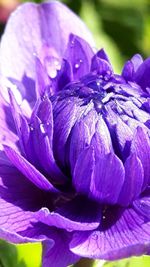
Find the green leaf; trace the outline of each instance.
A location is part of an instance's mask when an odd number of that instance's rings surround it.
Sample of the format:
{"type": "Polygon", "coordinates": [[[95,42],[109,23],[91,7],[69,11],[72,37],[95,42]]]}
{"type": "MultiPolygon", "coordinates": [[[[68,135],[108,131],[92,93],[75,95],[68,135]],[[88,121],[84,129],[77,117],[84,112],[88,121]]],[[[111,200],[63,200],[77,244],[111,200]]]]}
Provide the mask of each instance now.
{"type": "Polygon", "coordinates": [[[14,245],[6,243],[5,241],[0,240],[0,267],[26,267],[25,263],[22,261],[24,260],[18,261],[18,254],[17,249],[14,245]]]}
{"type": "Polygon", "coordinates": [[[18,245],[16,246],[18,254],[18,260],[21,261],[23,260],[24,261],[26,265],[24,266],[29,267],[41,267],[41,257],[42,251],[41,244],[39,243],[33,244],[29,243],[31,244],[24,244],[18,245]]]}
{"type": "Polygon", "coordinates": [[[15,246],[15,245],[4,242],[6,241],[0,240],[0,267],[41,267],[41,244],[23,244],[15,246]]]}

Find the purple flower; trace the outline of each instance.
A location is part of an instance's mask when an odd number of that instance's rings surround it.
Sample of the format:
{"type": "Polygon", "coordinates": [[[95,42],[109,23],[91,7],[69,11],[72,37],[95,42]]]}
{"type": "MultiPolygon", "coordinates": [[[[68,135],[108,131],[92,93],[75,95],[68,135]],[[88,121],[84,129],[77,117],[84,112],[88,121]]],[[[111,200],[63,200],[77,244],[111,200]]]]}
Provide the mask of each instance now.
{"type": "Polygon", "coordinates": [[[150,145],[150,75],[150,59],[143,60],[140,55],[136,55],[125,64],[121,75],[115,74],[103,48],[94,55],[93,48],[94,44],[91,36],[83,23],[70,11],[63,5],[57,2],[51,2],[38,5],[28,3],[20,6],[10,18],[1,42],[0,53],[0,78],[1,82],[0,109],[0,139],[1,143],[0,164],[0,237],[14,243],[43,241],[43,267],[64,267],[77,261],[80,257],[113,260],[135,255],[148,254],[150,250],[150,145]]]}

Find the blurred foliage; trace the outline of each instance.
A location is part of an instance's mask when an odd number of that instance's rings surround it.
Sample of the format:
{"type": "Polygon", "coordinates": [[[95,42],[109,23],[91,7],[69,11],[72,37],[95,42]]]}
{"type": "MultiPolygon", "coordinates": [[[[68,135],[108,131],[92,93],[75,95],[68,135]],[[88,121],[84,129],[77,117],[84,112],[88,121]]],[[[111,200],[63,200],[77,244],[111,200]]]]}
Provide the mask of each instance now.
{"type": "Polygon", "coordinates": [[[17,245],[9,244],[4,241],[1,240],[0,243],[0,267],[41,267],[41,245],[39,244],[25,244],[17,245]]]}
{"type": "MultiPolygon", "coordinates": [[[[120,1],[116,0],[61,0],[65,3],[83,19],[93,34],[97,48],[103,47],[107,52],[116,71],[120,71],[124,61],[130,58],[134,53],[139,53],[145,57],[150,55],[150,0],[124,0],[120,1]]],[[[41,267],[41,245],[39,244],[14,245],[1,241],[0,244],[0,267],[41,267]]],[[[146,256],[142,257],[136,257],[115,262],[105,263],[102,261],[98,261],[84,260],[84,259],[75,265],[75,267],[87,267],[91,266],[96,267],[150,267],[150,257],[146,256]]],[[[2,33],[4,25],[0,24],[0,33],[2,33]]],[[[32,2],[42,2],[37,0],[32,2]]]]}

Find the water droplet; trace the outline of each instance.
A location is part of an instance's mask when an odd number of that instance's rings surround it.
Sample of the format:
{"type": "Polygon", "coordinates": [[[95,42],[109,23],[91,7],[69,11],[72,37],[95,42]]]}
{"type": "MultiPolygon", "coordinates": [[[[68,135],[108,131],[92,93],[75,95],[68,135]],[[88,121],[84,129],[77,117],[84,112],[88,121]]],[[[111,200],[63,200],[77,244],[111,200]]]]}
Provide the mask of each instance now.
{"type": "Polygon", "coordinates": [[[77,69],[78,69],[80,65],[77,63],[75,65],[76,70],[77,69]]]}
{"type": "Polygon", "coordinates": [[[74,69],[78,69],[81,65],[83,62],[80,58],[75,64],[74,66],[76,68],[74,69]]]}
{"type": "Polygon", "coordinates": [[[59,60],[57,58],[53,57],[46,57],[45,60],[45,65],[47,72],[49,76],[49,77],[53,79],[56,78],[57,74],[57,70],[58,72],[61,68],[61,64],[59,60]]]}
{"type": "Polygon", "coordinates": [[[95,108],[97,112],[101,112],[103,106],[102,102],[98,100],[97,102],[95,99],[94,104],[95,108]]]}
{"type": "Polygon", "coordinates": [[[100,81],[96,81],[97,86],[99,87],[101,85],[100,81]]]}
{"type": "Polygon", "coordinates": [[[70,43],[70,47],[73,48],[75,44],[74,39],[75,38],[73,38],[70,43]]]}
{"type": "Polygon", "coordinates": [[[30,131],[33,131],[34,129],[34,128],[31,124],[30,126],[30,131]]]}
{"type": "Polygon", "coordinates": [[[57,70],[55,69],[51,69],[48,73],[51,79],[52,77],[52,79],[56,78],[57,74],[57,70]]]}
{"type": "Polygon", "coordinates": [[[40,125],[40,129],[42,134],[45,134],[45,130],[44,125],[42,122],[40,125]]]}
{"type": "Polygon", "coordinates": [[[98,239],[98,235],[95,233],[94,234],[93,233],[91,237],[93,240],[97,240],[98,239]]]}
{"type": "Polygon", "coordinates": [[[37,53],[35,52],[33,52],[33,56],[36,57],[37,57],[37,53]]]}

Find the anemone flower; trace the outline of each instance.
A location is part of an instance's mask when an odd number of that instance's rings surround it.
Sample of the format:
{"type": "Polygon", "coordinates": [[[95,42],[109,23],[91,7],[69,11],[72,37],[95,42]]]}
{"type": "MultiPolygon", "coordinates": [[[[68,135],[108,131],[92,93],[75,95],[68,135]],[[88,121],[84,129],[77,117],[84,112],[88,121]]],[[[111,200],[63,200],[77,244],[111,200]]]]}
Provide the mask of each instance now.
{"type": "Polygon", "coordinates": [[[0,238],[16,243],[33,242],[43,242],[43,267],[65,267],[76,262],[82,257],[96,259],[115,260],[135,255],[149,254],[150,250],[150,145],[150,100],[149,96],[150,88],[150,57],[144,61],[140,55],[136,55],[125,64],[121,75],[115,74],[107,55],[103,49],[95,52],[93,39],[82,21],[65,6],[58,2],[51,1],[40,5],[27,3],[19,7],[11,16],[8,22],[1,42],[0,53],[0,140],[1,144],[0,161],[0,238]]]}

